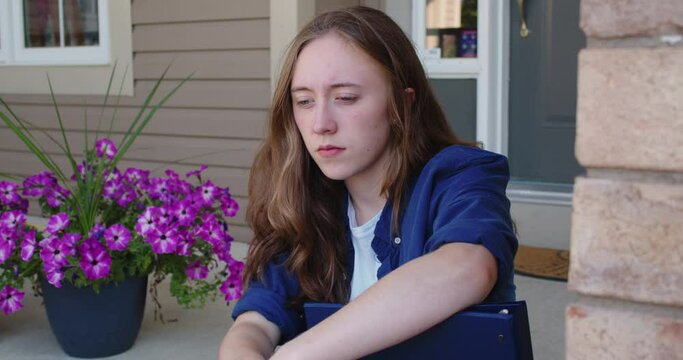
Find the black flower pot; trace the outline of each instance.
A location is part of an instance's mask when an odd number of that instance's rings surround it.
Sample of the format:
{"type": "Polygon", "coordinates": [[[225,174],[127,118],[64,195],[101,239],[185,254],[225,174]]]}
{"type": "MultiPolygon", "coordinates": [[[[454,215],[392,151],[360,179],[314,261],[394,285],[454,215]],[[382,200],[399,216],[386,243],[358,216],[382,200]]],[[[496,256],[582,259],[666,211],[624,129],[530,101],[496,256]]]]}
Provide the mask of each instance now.
{"type": "Polygon", "coordinates": [[[46,311],[51,328],[61,347],[65,353],[73,357],[86,358],[106,357],[124,352],[132,347],[139,332],[143,316],[146,297],[147,277],[129,278],[118,284],[108,284],[100,287],[100,291],[97,295],[91,287],[77,288],[64,281],[61,288],[56,288],[43,279],[41,283],[46,311]]]}

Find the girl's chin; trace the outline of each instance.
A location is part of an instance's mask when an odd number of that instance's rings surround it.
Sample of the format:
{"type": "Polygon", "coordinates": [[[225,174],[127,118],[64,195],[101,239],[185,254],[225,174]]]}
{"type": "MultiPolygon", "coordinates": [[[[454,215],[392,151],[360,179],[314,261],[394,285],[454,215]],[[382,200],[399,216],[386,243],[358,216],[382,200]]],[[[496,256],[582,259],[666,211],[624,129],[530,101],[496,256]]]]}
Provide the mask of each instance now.
{"type": "Polygon", "coordinates": [[[340,169],[331,169],[326,167],[322,167],[318,166],[325,177],[326,177],[331,180],[343,181],[347,179],[348,178],[348,174],[340,169]]]}

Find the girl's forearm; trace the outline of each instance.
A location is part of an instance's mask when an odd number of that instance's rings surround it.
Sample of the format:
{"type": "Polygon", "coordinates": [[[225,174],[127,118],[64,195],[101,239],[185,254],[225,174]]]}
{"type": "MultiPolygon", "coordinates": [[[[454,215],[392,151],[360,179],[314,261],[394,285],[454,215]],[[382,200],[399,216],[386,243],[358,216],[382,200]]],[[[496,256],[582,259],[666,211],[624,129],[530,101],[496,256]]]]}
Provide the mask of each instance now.
{"type": "Polygon", "coordinates": [[[275,332],[277,328],[273,329],[273,324],[264,323],[268,321],[263,318],[256,318],[259,314],[243,314],[237,319],[224,338],[220,346],[218,356],[218,360],[241,359],[267,359],[272,355],[276,340],[280,334],[275,332]]]}
{"type": "Polygon", "coordinates": [[[451,243],[443,246],[434,252],[413,260],[398,268],[383,278],[356,299],[329,318],[285,345],[275,354],[276,358],[316,359],[321,358],[355,359],[388,347],[420,333],[442,321],[456,312],[481,301],[487,296],[495,283],[497,274],[496,260],[483,246],[460,243],[451,243]]]}

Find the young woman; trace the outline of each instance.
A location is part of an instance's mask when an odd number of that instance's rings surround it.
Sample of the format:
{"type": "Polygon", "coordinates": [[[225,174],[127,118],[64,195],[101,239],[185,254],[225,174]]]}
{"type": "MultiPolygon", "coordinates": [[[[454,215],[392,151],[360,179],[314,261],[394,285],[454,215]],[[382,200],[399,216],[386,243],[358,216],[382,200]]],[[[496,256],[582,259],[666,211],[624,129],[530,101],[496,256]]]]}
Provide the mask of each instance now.
{"type": "Polygon", "coordinates": [[[301,31],[290,46],[274,96],[267,137],[254,162],[250,178],[248,221],[254,232],[243,277],[248,288],[232,313],[236,320],[221,344],[220,357],[224,359],[268,358],[315,359],[353,359],[380,350],[422,332],[460,310],[479,302],[514,301],[513,257],[517,247],[505,192],[508,179],[507,159],[462,142],[450,131],[410,41],[393,21],[381,11],[360,7],[321,14],[301,31]],[[307,301],[349,303],[338,312],[305,333],[301,304],[307,301]],[[276,344],[283,345],[273,354],[276,344]]]}

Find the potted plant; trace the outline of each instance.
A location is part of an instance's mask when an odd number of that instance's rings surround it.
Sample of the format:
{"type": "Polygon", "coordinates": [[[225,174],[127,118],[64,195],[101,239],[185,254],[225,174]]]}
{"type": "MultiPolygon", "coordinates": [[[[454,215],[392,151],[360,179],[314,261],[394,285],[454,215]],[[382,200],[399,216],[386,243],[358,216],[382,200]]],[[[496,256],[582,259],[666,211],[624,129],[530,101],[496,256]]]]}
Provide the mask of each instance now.
{"type": "MultiPolygon", "coordinates": [[[[101,357],[123,352],[132,346],[140,327],[144,305],[148,276],[152,277],[151,293],[158,311],[160,307],[156,297],[156,285],[170,276],[170,293],[184,307],[200,307],[223,292],[226,302],[241,296],[242,263],[232,258],[230,250],[231,239],[225,218],[236,215],[239,206],[227,190],[201,178],[205,165],[183,176],[167,168],[162,176],[155,176],[148,169],[120,168],[119,164],[138,136],[157,111],[187,79],[182,81],[154,105],[150,105],[162,79],[162,75],[146,98],[137,116],[115,144],[111,127],[106,132],[98,128],[93,134],[88,132],[85,118],[85,146],[81,161],[77,160],[69,143],[51,85],[50,89],[61,136],[59,140],[43,131],[43,135],[56,144],[68,158],[68,171],[60,167],[33,134],[37,130],[31,123],[18,117],[4,100],[0,100],[5,110],[0,111],[2,121],[48,169],[19,181],[0,181],[0,313],[8,315],[21,309],[27,283],[44,298],[49,321],[60,345],[67,354],[79,357],[101,357]],[[37,200],[42,215],[48,219],[46,228],[40,229],[27,224],[28,199],[37,200]]],[[[106,104],[114,73],[112,72],[103,108],[106,104]]]]}

